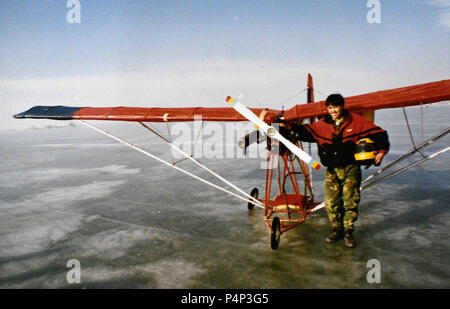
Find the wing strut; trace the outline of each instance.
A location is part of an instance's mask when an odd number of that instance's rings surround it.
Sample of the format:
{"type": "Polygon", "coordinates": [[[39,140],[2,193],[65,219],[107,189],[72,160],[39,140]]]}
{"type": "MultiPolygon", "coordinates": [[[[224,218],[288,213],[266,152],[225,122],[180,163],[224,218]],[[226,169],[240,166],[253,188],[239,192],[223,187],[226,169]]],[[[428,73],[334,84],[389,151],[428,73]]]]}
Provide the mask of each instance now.
{"type": "MultiPolygon", "coordinates": [[[[421,144],[399,158],[373,174],[369,176],[360,183],[363,184],[395,165],[407,158],[418,152],[422,149],[430,145],[436,141],[447,135],[450,131],[450,127],[440,133],[421,144]]],[[[450,147],[448,147],[425,157],[422,153],[420,154],[424,157],[420,160],[406,166],[392,173],[361,187],[361,191],[366,189],[374,185],[392,177],[401,173],[407,170],[424,162],[434,158],[450,150],[450,147]]],[[[308,211],[311,213],[317,211],[325,206],[325,202],[323,202],[314,208],[308,211]]]]}
{"type": "MultiPolygon", "coordinates": [[[[450,132],[450,127],[440,133],[429,139],[417,147],[416,147],[396,160],[369,176],[364,180],[363,179],[362,184],[366,183],[366,182],[382,173],[386,170],[397,164],[407,158],[413,155],[417,152],[426,147],[445,136],[450,132]]],[[[430,158],[430,156],[426,157],[422,154],[423,158],[421,161],[422,162],[429,160],[424,158],[430,158]]]]}
{"type": "MultiPolygon", "coordinates": [[[[450,147],[446,147],[448,148],[443,149],[428,156],[422,159],[402,168],[384,177],[374,181],[360,188],[361,192],[362,191],[376,184],[385,180],[401,173],[407,170],[428,160],[436,157],[450,150],[450,147]]],[[[316,211],[324,207],[326,202],[322,202],[314,208],[309,211],[311,213],[316,211]]]]}
{"type": "Polygon", "coordinates": [[[450,150],[450,146],[446,148],[441,150],[432,154],[432,155],[427,156],[422,159],[402,168],[392,173],[370,183],[362,187],[361,190],[365,189],[375,184],[390,178],[398,174],[424,162],[428,160],[438,156],[450,150]]]}
{"type": "Polygon", "coordinates": [[[237,194],[219,186],[211,182],[193,174],[177,166],[154,155],[134,145],[111,134],[97,127],[82,120],[79,120],[80,122],[89,127],[113,139],[142,153],[147,156],[152,158],[183,173],[196,179],[217,189],[234,196],[244,201],[249,202],[260,208],[264,208],[261,202],[257,201],[258,203],[252,200],[249,200],[237,194]]]}
{"type": "Polygon", "coordinates": [[[159,134],[158,134],[151,128],[145,124],[141,122],[140,123],[140,124],[153,133],[159,137],[168,144],[174,149],[180,153],[188,159],[192,161],[199,166],[220,180],[233,188],[254,202],[253,204],[257,206],[263,207],[263,204],[253,197],[244,191],[225,179],[204,165],[191,155],[190,155],[179,148],[172,143],[170,141],[159,134]]]}

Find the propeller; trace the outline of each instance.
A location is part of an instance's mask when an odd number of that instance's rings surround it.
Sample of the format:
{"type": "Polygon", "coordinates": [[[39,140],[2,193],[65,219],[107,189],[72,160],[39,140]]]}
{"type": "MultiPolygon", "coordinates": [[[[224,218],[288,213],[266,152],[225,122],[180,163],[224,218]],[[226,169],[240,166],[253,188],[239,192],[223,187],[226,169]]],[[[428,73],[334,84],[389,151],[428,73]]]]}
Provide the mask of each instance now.
{"type": "Polygon", "coordinates": [[[244,105],[239,100],[236,100],[230,96],[226,97],[226,102],[231,105],[234,109],[244,117],[250,121],[258,128],[265,132],[270,138],[276,139],[283,144],[293,153],[301,160],[303,161],[313,168],[317,170],[321,169],[321,165],[308,154],[291,142],[284,137],[279,133],[277,129],[267,124],[256,115],[248,108],[244,105]]]}

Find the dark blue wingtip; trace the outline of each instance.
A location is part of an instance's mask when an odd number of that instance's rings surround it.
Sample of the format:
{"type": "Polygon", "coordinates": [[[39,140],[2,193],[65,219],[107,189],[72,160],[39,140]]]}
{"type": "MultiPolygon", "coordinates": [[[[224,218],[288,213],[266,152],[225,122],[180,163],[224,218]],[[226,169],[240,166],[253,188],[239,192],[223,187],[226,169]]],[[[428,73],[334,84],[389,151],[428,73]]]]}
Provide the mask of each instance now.
{"type": "Polygon", "coordinates": [[[27,116],[29,113],[31,109],[28,110],[18,114],[13,115],[14,118],[19,119],[27,118],[27,116]]]}
{"type": "Polygon", "coordinates": [[[39,115],[44,115],[46,111],[47,111],[49,107],[39,106],[35,106],[21,113],[12,116],[17,119],[31,118],[34,118],[39,115]]]}
{"type": "Polygon", "coordinates": [[[34,106],[28,110],[18,114],[12,116],[17,119],[30,118],[52,119],[59,120],[68,120],[72,119],[73,114],[83,107],[78,107],[56,106],[34,106]]]}
{"type": "Polygon", "coordinates": [[[12,116],[17,119],[25,118],[25,112],[22,112],[22,113],[14,115],[12,116]]]}

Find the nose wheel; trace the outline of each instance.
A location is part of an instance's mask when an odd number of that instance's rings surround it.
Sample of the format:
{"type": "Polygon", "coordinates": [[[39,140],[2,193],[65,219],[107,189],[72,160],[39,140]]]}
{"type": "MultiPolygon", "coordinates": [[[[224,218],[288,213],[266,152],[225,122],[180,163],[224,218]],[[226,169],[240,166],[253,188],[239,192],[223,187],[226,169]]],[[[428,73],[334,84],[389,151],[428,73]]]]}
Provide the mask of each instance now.
{"type": "Polygon", "coordinates": [[[278,248],[280,240],[281,233],[281,229],[280,220],[278,217],[274,217],[273,221],[272,219],[271,238],[271,247],[274,251],[275,250],[278,248]]]}

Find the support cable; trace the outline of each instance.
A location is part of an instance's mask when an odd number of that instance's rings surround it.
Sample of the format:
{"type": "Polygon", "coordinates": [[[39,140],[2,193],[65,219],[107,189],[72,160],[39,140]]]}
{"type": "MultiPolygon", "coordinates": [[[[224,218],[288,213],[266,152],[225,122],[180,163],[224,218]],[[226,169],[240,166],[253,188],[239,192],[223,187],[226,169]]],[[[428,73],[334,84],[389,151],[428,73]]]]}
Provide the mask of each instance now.
{"type": "Polygon", "coordinates": [[[181,168],[150,153],[111,134],[97,127],[82,120],[79,120],[80,122],[89,127],[113,139],[134,149],[142,153],[147,156],[152,158],[183,173],[196,179],[217,189],[234,196],[238,198],[247,202],[253,203],[256,207],[264,208],[261,202],[258,201],[258,205],[255,201],[247,199],[219,186],[189,172],[181,168]]]}
{"type": "MultiPolygon", "coordinates": [[[[188,154],[182,150],[178,147],[174,145],[168,140],[163,138],[164,141],[168,143],[171,147],[183,155],[187,159],[191,160],[192,161],[203,169],[233,188],[248,198],[253,201],[253,204],[258,203],[262,208],[262,203],[261,203],[256,199],[241,189],[213,171],[200,162],[195,158],[191,155],[188,154]]],[[[140,123],[141,125],[148,129],[152,132],[155,133],[152,129],[145,124],[141,122],[140,123]]],[[[162,138],[159,134],[158,136],[162,138]]],[[[180,162],[179,160],[177,163],[180,162]]]]}
{"type": "Polygon", "coordinates": [[[425,158],[425,156],[421,151],[417,150],[417,148],[414,141],[412,134],[412,133],[407,116],[406,111],[404,107],[402,107],[402,110],[404,115],[408,130],[411,141],[414,148],[414,149],[418,151],[423,158],[425,158]]]}
{"type": "Polygon", "coordinates": [[[422,149],[430,145],[436,141],[447,135],[450,131],[450,127],[447,128],[440,133],[432,137],[417,147],[405,154],[401,157],[382,168],[366,178],[366,179],[361,182],[364,183],[373,178],[377,176],[386,170],[397,164],[407,158],[418,152],[418,150],[422,149]]]}
{"type": "Polygon", "coordinates": [[[413,163],[394,172],[370,183],[362,187],[361,186],[361,190],[368,188],[380,182],[390,178],[407,170],[411,168],[428,160],[438,156],[450,150],[450,146],[446,148],[441,150],[420,160],[413,163]]]}

